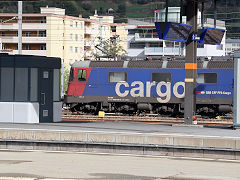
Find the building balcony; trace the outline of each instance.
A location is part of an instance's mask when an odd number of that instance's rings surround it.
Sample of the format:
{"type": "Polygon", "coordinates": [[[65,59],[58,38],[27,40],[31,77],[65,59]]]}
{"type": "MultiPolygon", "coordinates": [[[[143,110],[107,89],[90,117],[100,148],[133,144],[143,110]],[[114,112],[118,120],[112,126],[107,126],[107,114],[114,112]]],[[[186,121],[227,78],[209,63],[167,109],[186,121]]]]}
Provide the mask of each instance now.
{"type": "Polygon", "coordinates": [[[92,57],[92,53],[89,52],[85,52],[85,57],[92,57]]]}
{"type": "Polygon", "coordinates": [[[160,41],[157,33],[135,33],[135,41],[148,42],[158,42],[160,41]]]}
{"type": "MultiPolygon", "coordinates": [[[[22,54],[25,55],[32,55],[41,56],[45,56],[47,55],[47,51],[45,50],[22,50],[22,54]]],[[[0,50],[1,53],[8,53],[13,55],[18,54],[18,50],[7,49],[4,49],[0,50]]]]}
{"type": "Polygon", "coordinates": [[[160,55],[158,56],[164,55],[162,56],[169,55],[181,55],[182,53],[181,48],[179,47],[145,47],[144,52],[144,54],[148,56],[149,55],[160,55]]]}
{"type": "MultiPolygon", "coordinates": [[[[41,44],[45,44],[47,40],[47,38],[45,37],[22,37],[22,43],[28,43],[35,44],[33,43],[41,44]]],[[[2,43],[18,43],[18,37],[4,36],[0,36],[0,39],[2,43]]]]}
{"type": "Polygon", "coordinates": [[[91,47],[93,44],[93,42],[89,40],[88,40],[84,42],[84,46],[86,46],[91,47]]]}
{"type": "Polygon", "coordinates": [[[95,32],[94,28],[85,28],[85,34],[93,35],[95,32]]]}
{"type": "MultiPolygon", "coordinates": [[[[47,28],[47,27],[46,23],[23,23],[22,26],[22,30],[46,30],[47,28]]],[[[18,23],[3,23],[5,24],[0,24],[0,30],[18,30],[18,23]]]]}

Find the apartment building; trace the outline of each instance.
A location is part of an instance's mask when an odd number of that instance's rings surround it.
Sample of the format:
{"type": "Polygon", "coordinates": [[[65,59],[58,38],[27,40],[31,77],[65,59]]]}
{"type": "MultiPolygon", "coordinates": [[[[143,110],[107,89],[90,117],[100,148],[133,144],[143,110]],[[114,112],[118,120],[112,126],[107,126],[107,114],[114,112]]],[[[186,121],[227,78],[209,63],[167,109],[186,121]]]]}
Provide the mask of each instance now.
{"type": "MultiPolygon", "coordinates": [[[[127,44],[127,50],[128,56],[132,57],[136,57],[143,58],[147,56],[151,57],[158,56],[185,56],[186,50],[184,43],[182,43],[175,41],[171,41],[163,40],[159,39],[155,26],[154,21],[162,22],[166,21],[165,20],[165,9],[154,10],[154,18],[133,19],[129,19],[127,28],[129,33],[127,39],[128,43],[127,44]]],[[[197,52],[197,56],[225,56],[225,39],[226,35],[224,35],[221,45],[214,45],[198,44],[197,52]]],[[[169,7],[168,12],[168,22],[176,22],[180,23],[180,7],[169,7]]],[[[214,27],[214,23],[213,19],[206,18],[204,21],[204,27],[214,27]]],[[[217,28],[226,29],[225,22],[221,21],[217,21],[217,28]]],[[[201,29],[201,12],[198,12],[198,29],[201,29]]],[[[186,18],[187,17],[183,16],[182,21],[184,23],[186,23],[186,18]]]]}
{"type": "Polygon", "coordinates": [[[226,55],[233,55],[234,51],[239,51],[240,49],[240,39],[233,39],[227,38],[226,41],[226,49],[225,47],[226,51],[226,55]]]}
{"type": "MultiPolygon", "coordinates": [[[[126,43],[127,33],[125,24],[118,24],[114,23],[113,17],[107,17],[95,15],[89,18],[75,17],[65,15],[65,10],[60,8],[50,7],[43,7],[40,14],[23,14],[22,35],[22,54],[47,56],[50,57],[59,57],[62,59],[62,63],[66,64],[70,64],[76,61],[83,60],[95,60],[94,55],[101,53],[94,47],[99,44],[101,40],[104,41],[115,35],[119,36],[122,47],[126,49],[126,43]]],[[[14,54],[18,54],[18,33],[17,14],[7,13],[0,13],[0,48],[1,52],[8,52],[14,54]]]]}

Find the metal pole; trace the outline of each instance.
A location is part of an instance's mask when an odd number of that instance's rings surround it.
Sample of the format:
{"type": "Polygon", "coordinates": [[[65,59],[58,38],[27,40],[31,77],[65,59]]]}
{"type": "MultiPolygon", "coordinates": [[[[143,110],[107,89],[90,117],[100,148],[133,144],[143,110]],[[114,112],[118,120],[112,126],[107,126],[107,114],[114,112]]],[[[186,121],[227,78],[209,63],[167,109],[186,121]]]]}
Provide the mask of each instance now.
{"type": "Polygon", "coordinates": [[[182,23],[182,19],[183,11],[182,13],[183,9],[183,0],[181,0],[180,3],[180,23],[182,23]]]}
{"type": "Polygon", "coordinates": [[[197,20],[198,2],[194,0],[188,0],[186,10],[187,8],[187,24],[189,24],[193,26],[190,35],[186,44],[186,48],[185,67],[185,89],[184,110],[184,123],[187,124],[193,124],[193,116],[195,115],[196,111],[196,96],[195,92],[196,86],[196,80],[197,60],[197,42],[192,40],[192,35],[196,33],[197,33],[197,20]]]}
{"type": "Polygon", "coordinates": [[[205,6],[204,8],[204,2],[202,2],[202,6],[201,19],[201,27],[204,28],[204,10],[205,6]]]}
{"type": "Polygon", "coordinates": [[[234,99],[233,97],[234,105],[234,111],[233,109],[234,115],[233,124],[234,128],[240,128],[240,114],[239,110],[240,106],[240,82],[239,84],[240,78],[240,52],[235,52],[234,55],[234,99]]]}
{"type": "Polygon", "coordinates": [[[217,17],[217,13],[216,0],[214,0],[214,28],[216,28],[216,23],[217,17]]]}
{"type": "Polygon", "coordinates": [[[168,0],[166,0],[166,4],[165,17],[165,22],[168,22],[168,0]]]}
{"type": "Polygon", "coordinates": [[[22,1],[18,1],[18,54],[22,54],[22,1]]]}
{"type": "MultiPolygon", "coordinates": [[[[183,0],[181,0],[180,3],[180,23],[182,23],[183,9],[183,0]]],[[[184,43],[180,42],[179,53],[180,56],[183,56],[184,52],[183,54],[184,48],[184,43]]]]}
{"type": "MultiPolygon", "coordinates": [[[[103,49],[102,46],[102,21],[103,21],[102,17],[99,17],[100,27],[99,29],[100,33],[100,48],[103,49]]],[[[102,51],[100,51],[100,56],[102,56],[102,51]]]]}

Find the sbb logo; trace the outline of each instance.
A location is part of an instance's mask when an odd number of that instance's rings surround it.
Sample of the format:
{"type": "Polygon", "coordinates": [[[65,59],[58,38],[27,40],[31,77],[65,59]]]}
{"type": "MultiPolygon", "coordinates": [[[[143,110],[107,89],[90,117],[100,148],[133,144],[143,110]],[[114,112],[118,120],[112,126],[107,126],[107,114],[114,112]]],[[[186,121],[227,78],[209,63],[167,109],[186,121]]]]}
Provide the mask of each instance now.
{"type": "MultiPolygon", "coordinates": [[[[144,83],[140,81],[133,81],[130,86],[127,82],[118,82],[115,87],[115,91],[118,96],[121,97],[125,97],[129,95],[129,92],[132,97],[151,97],[151,88],[154,87],[156,88],[156,92],[159,97],[157,98],[158,102],[163,103],[168,103],[171,98],[171,83],[167,82],[163,82],[163,81],[158,83],[154,82],[151,82],[147,81],[146,84],[146,93],[144,93],[144,83]],[[165,87],[165,89],[166,90],[162,91],[163,88],[161,87],[165,87]],[[120,90],[121,88],[121,92],[120,90]]],[[[176,82],[173,86],[172,92],[173,90],[173,95],[178,98],[184,98],[185,96],[185,83],[183,82],[176,82]],[[181,85],[183,89],[183,92],[181,93],[178,92],[178,90],[181,85]]]]}

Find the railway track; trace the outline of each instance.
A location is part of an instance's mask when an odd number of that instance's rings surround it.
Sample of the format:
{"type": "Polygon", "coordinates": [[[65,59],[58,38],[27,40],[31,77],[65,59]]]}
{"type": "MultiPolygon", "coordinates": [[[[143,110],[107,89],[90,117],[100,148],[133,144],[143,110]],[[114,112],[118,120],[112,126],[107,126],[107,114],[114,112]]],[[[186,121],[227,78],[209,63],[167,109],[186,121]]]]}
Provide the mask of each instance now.
{"type": "MultiPolygon", "coordinates": [[[[87,115],[71,114],[71,112],[65,111],[63,111],[62,117],[62,121],[65,122],[137,122],[150,123],[171,124],[183,124],[184,122],[184,118],[161,117],[159,116],[148,114],[144,116],[129,116],[117,115],[109,113],[106,113],[104,117],[99,117],[95,115],[87,115]]],[[[221,117],[218,117],[218,119],[206,119],[199,117],[197,119],[197,124],[200,125],[224,126],[233,126],[233,120],[231,116],[225,116],[221,117]]]]}

